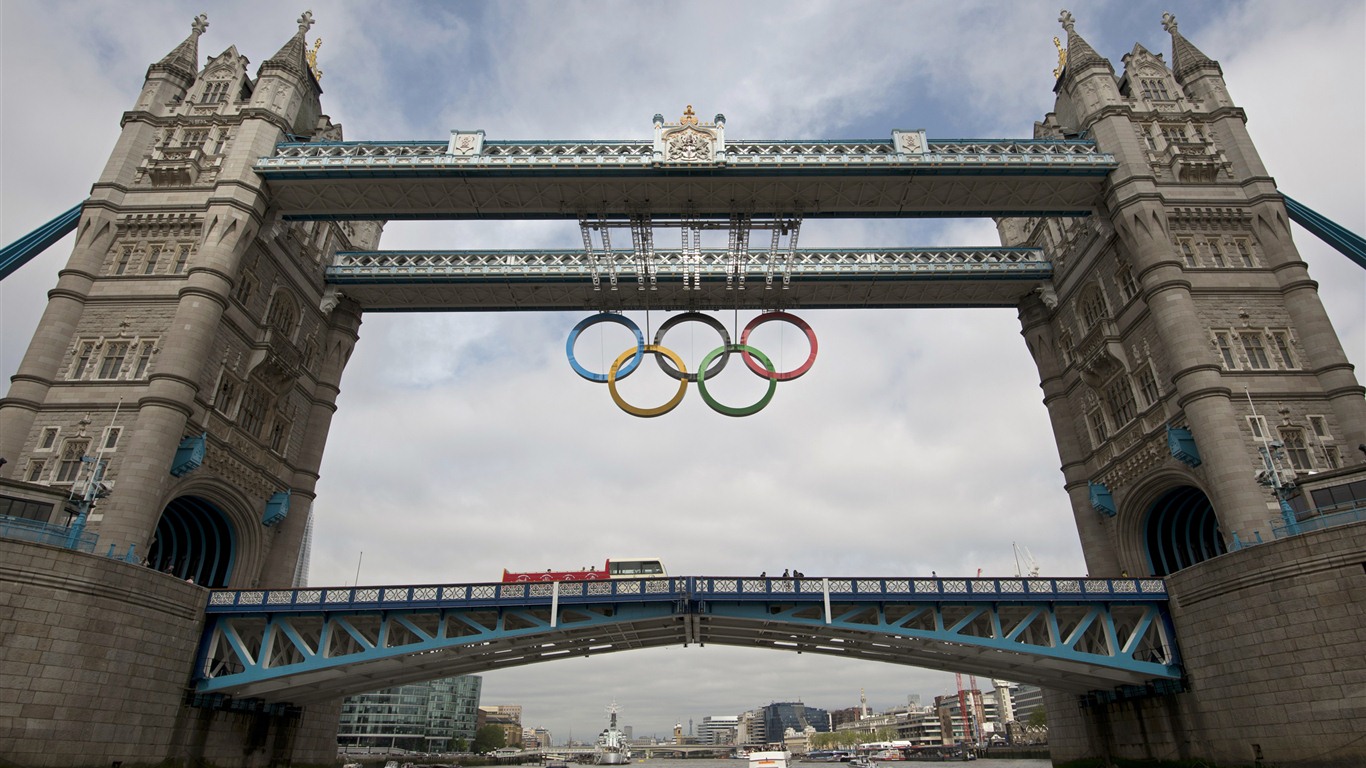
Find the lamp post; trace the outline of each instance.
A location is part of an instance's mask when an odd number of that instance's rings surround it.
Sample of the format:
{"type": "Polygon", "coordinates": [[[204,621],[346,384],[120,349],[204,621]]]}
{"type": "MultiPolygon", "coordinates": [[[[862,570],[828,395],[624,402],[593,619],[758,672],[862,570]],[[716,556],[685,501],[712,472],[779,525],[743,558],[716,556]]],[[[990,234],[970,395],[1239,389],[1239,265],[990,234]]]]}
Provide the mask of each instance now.
{"type": "Polygon", "coordinates": [[[1285,528],[1289,535],[1297,535],[1300,531],[1296,516],[1288,501],[1288,497],[1295,484],[1293,479],[1289,480],[1283,479],[1284,472],[1281,468],[1281,451],[1283,443],[1277,440],[1258,447],[1265,468],[1256,475],[1260,483],[1271,488],[1278,502],[1285,528]]]}

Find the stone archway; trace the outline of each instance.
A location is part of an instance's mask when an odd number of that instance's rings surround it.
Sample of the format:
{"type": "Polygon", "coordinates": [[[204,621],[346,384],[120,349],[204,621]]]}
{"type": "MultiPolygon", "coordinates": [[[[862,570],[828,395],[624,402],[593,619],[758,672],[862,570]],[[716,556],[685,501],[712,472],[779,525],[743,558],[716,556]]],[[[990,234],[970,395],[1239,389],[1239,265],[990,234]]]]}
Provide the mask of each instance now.
{"type": "Polygon", "coordinates": [[[174,499],[165,507],[158,522],[148,557],[149,566],[206,587],[219,588],[228,586],[236,555],[234,530],[225,513],[213,502],[199,496],[185,495],[174,499]]]}
{"type": "Polygon", "coordinates": [[[1204,492],[1194,486],[1182,485],[1171,489],[1159,496],[1149,508],[1143,528],[1144,540],[1151,575],[1161,577],[1224,553],[1226,549],[1211,502],[1204,492]]]}

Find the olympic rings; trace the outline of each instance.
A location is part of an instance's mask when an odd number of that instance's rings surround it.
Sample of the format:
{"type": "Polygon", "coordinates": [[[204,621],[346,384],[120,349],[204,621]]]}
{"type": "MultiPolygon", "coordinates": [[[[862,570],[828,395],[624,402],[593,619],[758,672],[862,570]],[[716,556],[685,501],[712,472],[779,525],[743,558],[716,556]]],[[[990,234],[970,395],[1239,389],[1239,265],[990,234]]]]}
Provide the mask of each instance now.
{"type": "Polygon", "coordinates": [[[574,355],[575,342],[582,331],[592,326],[605,322],[612,322],[625,326],[634,333],[637,341],[637,347],[634,358],[620,373],[621,378],[635,371],[643,355],[645,346],[643,333],[633,321],[621,315],[602,312],[590,316],[576,324],[569,334],[566,346],[566,353],[571,366],[576,373],[587,380],[599,383],[608,382],[608,375],[591,372],[579,365],[574,355]]]}
{"type": "Polygon", "coordinates": [[[573,327],[566,342],[566,354],[573,370],[583,378],[598,383],[607,383],[613,401],[625,412],[643,418],[650,418],[670,412],[681,403],[690,382],[696,382],[703,400],[713,411],[730,416],[747,416],[758,412],[768,405],[776,391],[777,382],[799,378],[813,366],[818,350],[816,337],[809,324],[794,315],[779,311],[763,313],[751,320],[744,329],[738,344],[734,344],[724,325],[710,315],[689,311],[669,319],[658,330],[651,344],[647,345],[638,324],[623,315],[603,312],[588,316],[573,327]],[[635,346],[624,351],[616,358],[606,374],[592,372],[580,365],[574,356],[574,347],[578,337],[585,329],[604,322],[617,323],[632,331],[636,338],[635,346]],[[750,333],[761,324],[776,320],[791,323],[804,332],[811,350],[804,363],[791,371],[779,372],[766,354],[747,343],[750,333]],[[715,376],[725,367],[730,355],[740,353],[750,370],[768,381],[768,389],[758,401],[747,406],[737,407],[724,405],[711,396],[706,387],[706,380],[715,376]],[[668,402],[654,407],[639,407],[626,402],[617,389],[617,382],[633,373],[646,353],[654,355],[662,371],[680,384],[668,402]],[[698,321],[716,330],[723,343],[702,358],[697,373],[689,373],[681,356],[661,343],[668,331],[686,321],[698,321]]]}
{"type": "Polygon", "coordinates": [[[766,366],[766,370],[755,361],[747,351],[741,351],[747,366],[758,375],[782,381],[786,381],[798,378],[810,370],[816,359],[818,348],[816,336],[810,326],[800,318],[785,312],[775,311],[759,315],[748,323],[741,334],[740,345],[747,346],[750,333],[761,324],[775,320],[781,320],[795,325],[805,333],[810,349],[808,357],[802,365],[788,372],[776,373],[771,365],[766,366]]]}

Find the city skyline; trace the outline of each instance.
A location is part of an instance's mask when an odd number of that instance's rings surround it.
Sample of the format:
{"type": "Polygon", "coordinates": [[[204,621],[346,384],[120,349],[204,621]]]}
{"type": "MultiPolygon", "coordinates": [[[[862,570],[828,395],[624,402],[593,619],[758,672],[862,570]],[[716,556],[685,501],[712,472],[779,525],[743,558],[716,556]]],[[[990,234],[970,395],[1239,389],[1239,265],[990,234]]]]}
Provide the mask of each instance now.
{"type": "MultiPolygon", "coordinates": [[[[811,575],[1014,575],[1019,543],[1046,574],[1079,575],[1085,570],[1035,372],[1012,310],[871,310],[808,313],[822,343],[819,364],[755,418],[725,420],[691,398],[675,414],[643,422],[619,412],[604,391],[575,377],[564,358],[564,338],[581,314],[367,315],[345,379],[318,486],[310,582],[318,585],[495,582],[503,569],[569,568],[624,555],[657,554],[675,575],[776,573],[795,567],[811,575]]],[[[455,128],[485,130],[489,139],[645,139],[653,114],[726,113],[728,136],[739,138],[886,138],[893,129],[925,128],[931,138],[1026,137],[1052,105],[1057,4],[939,6],[905,2],[662,6],[397,3],[380,15],[363,3],[337,3],[315,9],[324,107],[351,140],[440,139],[455,128]]],[[[150,3],[7,2],[0,9],[5,102],[2,118],[4,242],[11,242],[82,199],[104,165],[148,67],[184,39],[200,4],[167,1],[150,3]]],[[[1350,1],[1289,8],[1275,2],[1228,2],[1181,9],[1181,32],[1219,63],[1267,166],[1287,193],[1356,232],[1366,230],[1363,5],[1350,1]]],[[[679,711],[742,712],[768,701],[804,700],[832,710],[855,705],[861,688],[877,710],[951,690],[952,673],[759,650],[673,646],[485,673],[485,700],[523,705],[524,723],[560,734],[597,734],[614,699],[639,735],[671,733],[679,711]]],[[[990,220],[811,222],[802,231],[803,247],[991,246],[998,244],[990,220]]],[[[381,248],[575,248],[577,225],[569,222],[391,223],[381,248]]],[[[1361,270],[1298,228],[1294,235],[1359,379],[1366,361],[1366,281],[1361,270]]],[[[14,374],[71,246],[70,236],[0,284],[0,377],[14,374]]],[[[302,6],[246,2],[211,6],[199,60],[234,46],[257,67],[292,35],[302,6]]],[[[1074,3],[1078,31],[1118,69],[1136,41],[1171,58],[1161,3],[1074,3]]]]}

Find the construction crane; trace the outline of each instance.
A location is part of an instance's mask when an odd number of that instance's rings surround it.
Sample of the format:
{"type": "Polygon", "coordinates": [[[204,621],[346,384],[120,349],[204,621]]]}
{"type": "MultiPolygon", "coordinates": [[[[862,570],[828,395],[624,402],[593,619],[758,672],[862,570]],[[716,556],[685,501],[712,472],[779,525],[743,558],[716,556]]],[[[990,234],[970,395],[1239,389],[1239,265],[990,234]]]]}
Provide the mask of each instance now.
{"type": "Polygon", "coordinates": [[[970,726],[965,692],[962,683],[962,677],[961,673],[956,673],[956,680],[962,725],[963,739],[965,744],[970,738],[970,726]]]}

